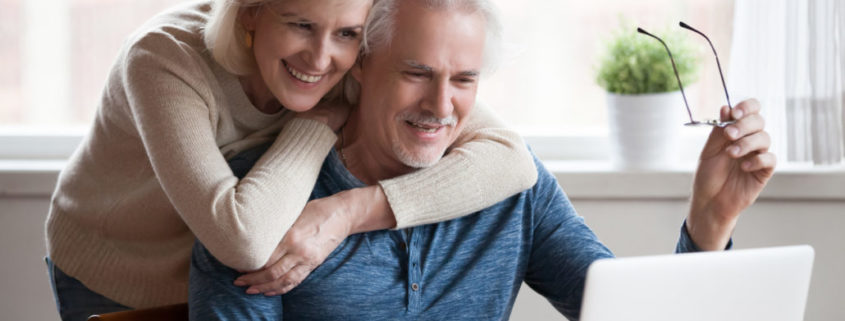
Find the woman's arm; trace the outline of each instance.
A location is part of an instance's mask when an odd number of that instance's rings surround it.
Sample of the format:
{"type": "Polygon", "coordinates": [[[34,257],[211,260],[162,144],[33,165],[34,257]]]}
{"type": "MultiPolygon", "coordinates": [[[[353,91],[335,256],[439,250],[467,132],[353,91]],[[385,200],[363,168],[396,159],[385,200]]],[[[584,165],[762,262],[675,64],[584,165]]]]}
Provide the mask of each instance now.
{"type": "Polygon", "coordinates": [[[396,221],[396,228],[403,228],[455,219],[488,207],[532,186],[536,183],[537,173],[532,157],[519,134],[507,128],[485,107],[477,103],[461,134],[446,155],[432,167],[391,179],[379,182],[384,191],[396,221]]]}
{"type": "Polygon", "coordinates": [[[121,75],[132,121],[143,144],[155,175],[165,194],[186,224],[198,238],[222,263],[239,270],[255,270],[265,265],[284,234],[294,222],[306,204],[324,158],[336,140],[334,132],[324,124],[314,120],[294,119],[287,123],[268,151],[258,161],[250,172],[240,181],[234,176],[218,147],[216,120],[222,117],[219,109],[228,108],[225,101],[217,101],[210,83],[218,82],[208,68],[201,68],[203,56],[164,33],[149,33],[136,42],[125,55],[121,75]]]}
{"type": "Polygon", "coordinates": [[[332,196],[311,201],[279,245],[266,266],[262,270],[246,274],[237,279],[236,286],[248,286],[247,293],[284,294],[304,280],[335,248],[347,235],[391,228],[400,228],[449,220],[469,214],[492,205],[535,184],[537,179],[537,171],[532,157],[518,134],[506,128],[488,111],[480,106],[476,106],[463,131],[449,152],[433,167],[382,182],[378,185],[348,190],[332,196]]]}
{"type": "Polygon", "coordinates": [[[538,174],[533,159],[519,134],[507,128],[484,106],[477,104],[461,133],[444,157],[431,167],[391,179],[381,181],[378,185],[352,189],[325,199],[334,202],[338,208],[345,207],[341,212],[349,223],[350,234],[393,228],[402,228],[445,221],[461,217],[498,203],[506,198],[531,187],[536,183],[538,174]]]}

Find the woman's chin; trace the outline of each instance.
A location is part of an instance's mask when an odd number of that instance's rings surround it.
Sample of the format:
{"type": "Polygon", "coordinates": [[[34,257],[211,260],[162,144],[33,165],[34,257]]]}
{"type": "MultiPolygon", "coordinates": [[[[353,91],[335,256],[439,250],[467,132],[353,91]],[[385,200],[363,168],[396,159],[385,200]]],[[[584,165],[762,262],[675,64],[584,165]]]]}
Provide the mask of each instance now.
{"type": "Polygon", "coordinates": [[[314,98],[315,97],[286,97],[286,99],[281,99],[280,102],[284,108],[296,112],[304,112],[309,110],[316,106],[322,96],[314,98]]]}

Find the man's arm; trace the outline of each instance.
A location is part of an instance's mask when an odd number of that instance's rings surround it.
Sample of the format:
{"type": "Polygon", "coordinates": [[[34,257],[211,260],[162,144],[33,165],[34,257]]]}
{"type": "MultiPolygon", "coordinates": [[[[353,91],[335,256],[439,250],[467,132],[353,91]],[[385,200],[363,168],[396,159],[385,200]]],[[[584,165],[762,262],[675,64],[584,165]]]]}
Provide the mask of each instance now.
{"type": "Polygon", "coordinates": [[[736,119],[736,123],[724,128],[714,127],[702,152],[694,183],[690,212],[686,221],[686,226],[693,241],[702,250],[720,250],[726,248],[741,212],[754,202],[773,174],[776,161],[774,154],[768,151],[771,143],[769,135],[764,130],[764,118],[759,114],[760,104],[754,99],[744,101],[737,105],[730,114],[726,105],[721,109],[721,120],[736,119]]]}
{"type": "Polygon", "coordinates": [[[190,320],[283,320],[283,307],[281,297],[246,294],[241,287],[233,286],[233,280],[239,276],[239,272],[224,265],[211,255],[201,243],[197,240],[192,251],[188,299],[190,320]]]}
{"type": "MultiPolygon", "coordinates": [[[[531,253],[524,281],[534,290],[545,297],[558,311],[568,318],[575,320],[579,317],[587,270],[590,264],[599,259],[614,257],[613,253],[604,245],[576,212],[574,208],[552,174],[545,169],[540,161],[535,158],[535,163],[539,172],[537,184],[528,192],[531,199],[531,215],[533,219],[531,253]]],[[[676,253],[696,252],[701,250],[692,239],[684,223],[681,227],[678,241],[676,245],[676,253]]],[[[731,244],[729,240],[726,248],[730,248],[731,244]]]]}
{"type": "MultiPolygon", "coordinates": [[[[675,253],[686,253],[699,252],[703,250],[696,245],[696,244],[693,240],[687,228],[687,223],[685,220],[681,227],[680,232],[680,236],[678,242],[676,246],[675,253]]],[[[723,250],[728,250],[732,248],[733,244],[732,240],[730,238],[723,250]]]]}
{"type": "Polygon", "coordinates": [[[532,205],[530,214],[533,219],[532,248],[524,281],[534,290],[545,297],[557,310],[569,319],[577,319],[579,315],[587,269],[592,262],[599,259],[613,257],[612,252],[600,242],[598,238],[577,213],[552,174],[547,171],[535,157],[535,164],[538,169],[538,183],[527,193],[532,205]]]}

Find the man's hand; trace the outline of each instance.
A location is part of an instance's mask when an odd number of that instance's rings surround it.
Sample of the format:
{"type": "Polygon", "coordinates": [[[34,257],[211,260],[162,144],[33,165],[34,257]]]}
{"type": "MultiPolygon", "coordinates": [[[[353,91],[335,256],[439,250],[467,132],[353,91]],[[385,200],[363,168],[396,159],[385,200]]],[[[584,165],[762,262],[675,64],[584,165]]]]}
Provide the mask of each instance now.
{"type": "Polygon", "coordinates": [[[321,264],[348,235],[370,231],[391,228],[397,224],[381,187],[377,185],[349,190],[324,198],[309,201],[300,216],[286,234],[264,267],[260,270],[243,275],[234,281],[236,286],[249,286],[245,293],[252,294],[263,293],[268,296],[285,294],[301,283],[309,274],[321,264]]]}
{"type": "Polygon", "coordinates": [[[776,163],[775,155],[768,151],[771,143],[770,136],[764,130],[764,120],[759,113],[760,107],[758,100],[751,99],[742,102],[735,107],[731,115],[727,106],[723,106],[720,113],[722,121],[736,119],[736,123],[722,128],[714,127],[701,154],[698,168],[695,177],[690,213],[686,222],[688,230],[695,244],[702,250],[721,250],[727,245],[740,213],[754,202],[773,174],[776,163]]]}

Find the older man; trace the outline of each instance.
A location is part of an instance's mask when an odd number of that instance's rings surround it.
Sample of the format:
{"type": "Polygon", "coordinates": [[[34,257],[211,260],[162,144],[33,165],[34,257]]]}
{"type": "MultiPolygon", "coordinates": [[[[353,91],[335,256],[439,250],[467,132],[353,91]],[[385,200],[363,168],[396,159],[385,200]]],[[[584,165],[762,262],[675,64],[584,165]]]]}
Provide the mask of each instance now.
{"type": "MultiPolygon", "coordinates": [[[[195,247],[191,274],[191,315],[196,319],[388,320],[507,319],[522,281],[547,298],[559,312],[572,319],[578,318],[587,267],[595,260],[613,256],[579,217],[551,174],[537,161],[538,181],[534,187],[472,215],[452,221],[400,230],[385,230],[352,235],[345,239],[306,280],[282,296],[249,295],[232,283],[240,274],[222,265],[199,244],[195,247]]],[[[453,144],[475,102],[476,91],[485,56],[492,17],[481,1],[444,1],[400,0],[393,10],[375,7],[376,21],[389,21],[389,32],[368,40],[369,49],[351,75],[361,83],[359,106],[353,110],[336,147],[326,159],[311,198],[317,199],[407,173],[437,162],[453,144]]],[[[714,129],[703,152],[689,215],[682,227],[677,252],[723,249],[730,246],[730,235],[741,210],[752,203],[770,177],[774,163],[755,101],[740,103],[730,116],[724,108],[722,118],[737,117],[738,123],[725,129],[714,129]]]]}

